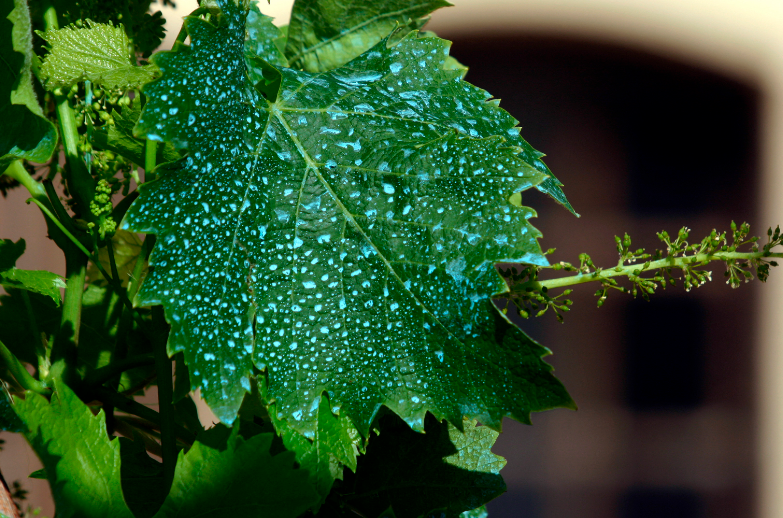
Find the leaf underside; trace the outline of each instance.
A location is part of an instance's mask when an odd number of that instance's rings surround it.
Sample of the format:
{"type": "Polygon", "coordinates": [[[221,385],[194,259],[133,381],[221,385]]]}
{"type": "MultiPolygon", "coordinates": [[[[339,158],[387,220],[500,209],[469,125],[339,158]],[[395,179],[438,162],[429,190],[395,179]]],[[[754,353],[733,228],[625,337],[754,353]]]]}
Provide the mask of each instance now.
{"type": "Polygon", "coordinates": [[[158,168],[159,180],[144,185],[124,221],[125,228],[159,235],[151,260],[152,268],[138,296],[143,304],[163,304],[172,327],[168,345],[170,355],[183,350],[193,381],[222,422],[233,423],[255,367],[264,371],[265,395],[291,427],[313,437],[322,393],[326,392],[334,412],[348,417],[365,437],[377,410],[386,405],[420,431],[427,411],[460,427],[465,415],[498,429],[504,415],[528,422],[530,412],[574,404],[541,357],[549,353],[495,311],[491,298],[507,289],[494,267],[497,262],[547,264],[536,240],[541,234],[528,223],[535,211],[508,202],[513,194],[548,181],[512,119],[487,93],[463,81],[461,71],[447,69],[448,42],[411,32],[391,46],[387,39],[339,69],[318,74],[268,66],[257,91],[245,67],[245,13],[231,1],[219,1],[222,11],[217,26],[192,17],[185,21],[192,44],[155,57],[164,77],[144,87],[149,100],[136,129],[138,134],[189,149],[188,157],[158,168]],[[268,91],[273,75],[279,74],[279,89],[268,91]]]}
{"type": "Polygon", "coordinates": [[[44,116],[33,87],[32,70],[32,63],[34,56],[32,45],[32,25],[26,0],[0,0],[0,119],[3,123],[0,127],[0,175],[13,160],[24,159],[42,163],[50,158],[56,145],[57,137],[54,127],[44,116]]]}

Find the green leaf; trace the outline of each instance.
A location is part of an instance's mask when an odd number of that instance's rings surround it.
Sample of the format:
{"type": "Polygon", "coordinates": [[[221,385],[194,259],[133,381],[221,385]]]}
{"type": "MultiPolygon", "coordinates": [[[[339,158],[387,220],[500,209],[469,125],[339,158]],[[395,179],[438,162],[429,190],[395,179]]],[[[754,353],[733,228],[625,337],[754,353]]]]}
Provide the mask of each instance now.
{"type": "Polygon", "coordinates": [[[76,516],[80,518],[101,517],[134,518],[123,499],[120,476],[120,458],[119,441],[111,441],[106,433],[104,413],[100,411],[96,416],[65,384],[55,383],[55,392],[50,402],[43,397],[27,392],[25,399],[16,401],[15,410],[29,430],[25,435],[44,465],[57,509],[58,516],[76,516]]]}
{"type": "Polygon", "coordinates": [[[255,56],[274,66],[288,66],[288,62],[283,52],[284,40],[284,35],[280,28],[279,28],[272,23],[273,18],[265,15],[261,13],[256,2],[252,2],[248,13],[246,26],[247,30],[245,45],[245,56],[255,56]]]}
{"type": "Polygon", "coordinates": [[[424,18],[437,9],[452,4],[444,0],[388,0],[369,2],[362,0],[296,0],[293,6],[285,50],[292,67],[311,72],[324,72],[341,66],[373,47],[397,28],[419,28],[424,22],[424,18]]]}
{"type": "Polygon", "coordinates": [[[361,436],[346,416],[336,416],[330,411],[328,399],[324,396],[320,400],[315,431],[312,437],[306,437],[289,426],[286,421],[275,419],[276,413],[273,405],[269,411],[277,432],[280,436],[286,449],[295,453],[298,465],[309,472],[311,483],[321,498],[320,504],[328,495],[336,478],[341,480],[345,465],[355,472],[357,463],[356,458],[362,446],[363,441],[361,436]]]}
{"type": "Polygon", "coordinates": [[[3,123],[0,127],[0,175],[13,160],[24,159],[40,163],[46,162],[54,151],[57,141],[57,136],[54,126],[44,116],[33,87],[32,66],[34,56],[32,44],[32,33],[29,9],[25,0],[0,0],[0,119],[3,123]]]}
{"type": "Polygon", "coordinates": [[[40,469],[33,472],[28,475],[28,478],[47,480],[47,477],[45,469],[40,469]]]}
{"type": "Polygon", "coordinates": [[[96,23],[87,20],[83,27],[70,26],[60,29],[46,31],[42,36],[50,45],[50,49],[41,66],[41,75],[47,88],[51,90],[60,87],[69,87],[79,82],[87,80],[110,89],[117,88],[125,89],[138,88],[155,78],[158,71],[154,66],[137,66],[131,52],[130,42],[122,26],[96,23]]]}
{"type": "MultiPolygon", "coordinates": [[[[309,483],[307,472],[294,468],[294,453],[285,452],[272,456],[269,451],[274,435],[270,433],[256,435],[246,440],[238,434],[237,426],[225,442],[200,440],[186,453],[180,453],[171,490],[156,518],[207,516],[212,518],[244,516],[266,516],[279,518],[296,517],[316,502],[317,495],[309,483]]],[[[213,434],[220,431],[212,429],[213,434]]]]}
{"type": "Polygon", "coordinates": [[[0,430],[18,433],[25,431],[24,424],[19,418],[13,408],[11,397],[4,386],[0,386],[0,430]]]}
{"type": "MultiPolygon", "coordinates": [[[[115,121],[115,125],[104,125],[92,135],[94,145],[101,149],[109,150],[121,155],[140,167],[145,165],[145,141],[134,136],[133,129],[139,119],[141,112],[140,102],[134,100],[131,106],[123,108],[122,114],[115,110],[111,113],[115,121]]],[[[177,160],[181,157],[172,144],[158,146],[156,160],[157,165],[177,160]]]]}
{"type": "Polygon", "coordinates": [[[22,289],[48,296],[59,306],[61,299],[60,289],[66,287],[64,279],[55,273],[44,271],[21,270],[15,267],[15,262],[23,253],[26,246],[24,240],[21,239],[15,243],[10,240],[0,240],[0,285],[7,289],[12,288],[22,289]]]}
{"type": "Polygon", "coordinates": [[[490,451],[499,433],[471,421],[463,422],[464,433],[445,422],[439,422],[430,416],[427,421],[425,434],[414,432],[394,416],[385,416],[381,421],[381,432],[369,441],[366,455],[360,457],[355,475],[347,473],[344,481],[324,508],[324,516],[329,516],[335,501],[348,504],[365,516],[378,516],[390,507],[396,518],[415,518],[433,515],[455,518],[462,513],[479,507],[504,492],[506,487],[499,473],[507,461],[490,451]]]}
{"type": "Polygon", "coordinates": [[[383,42],[341,69],[317,75],[281,68],[280,90],[274,101],[265,99],[248,84],[244,63],[244,13],[226,0],[217,27],[194,17],[185,20],[193,46],[155,56],[164,78],[144,88],[149,99],[137,128],[149,138],[189,147],[190,156],[159,170],[159,180],[145,184],[123,222],[126,229],[159,234],[150,262],[153,267],[138,295],[141,304],[164,304],[171,327],[168,353],[184,352],[192,380],[221,421],[233,423],[255,367],[265,372],[268,401],[274,401],[280,418],[305,435],[314,435],[321,393],[326,392],[334,411],[349,418],[364,436],[378,409],[384,404],[421,430],[427,410],[458,425],[465,414],[498,429],[504,415],[529,423],[529,412],[574,404],[541,357],[549,353],[508,322],[495,308],[491,298],[508,290],[495,268],[495,262],[547,264],[536,239],[541,235],[528,221],[535,211],[508,202],[512,196],[544,180],[545,176],[524,161],[516,123],[487,93],[461,80],[462,72],[441,69],[449,47],[446,41],[409,34],[392,48],[383,42]]]}

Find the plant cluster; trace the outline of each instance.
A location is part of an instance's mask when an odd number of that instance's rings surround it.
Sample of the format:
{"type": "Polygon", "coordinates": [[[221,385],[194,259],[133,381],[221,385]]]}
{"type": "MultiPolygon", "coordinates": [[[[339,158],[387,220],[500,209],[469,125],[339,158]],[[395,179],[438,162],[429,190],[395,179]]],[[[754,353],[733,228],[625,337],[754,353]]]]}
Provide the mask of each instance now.
{"type": "Polygon", "coordinates": [[[531,412],[576,406],[543,357],[550,353],[513,324],[495,302],[504,298],[522,314],[567,311],[569,290],[552,298],[550,288],[599,281],[599,306],[612,288],[646,297],[680,270],[687,290],[710,278],[703,266],[716,259],[726,263],[731,286],[747,278],[752,267],[764,281],[782,238],[778,229],[761,249],[743,224],[728,236],[714,233],[692,246],[684,230],[674,240],[662,233],[667,252],[631,251],[630,238],[618,239],[619,266],[601,270],[583,253],[578,267],[564,262],[550,267],[519,193],[536,187],[572,212],[558,181],[519,132],[516,121],[489,94],[465,81],[466,68],[449,56],[449,43],[420,28],[444,0],[296,0],[288,27],[278,27],[250,0],[205,0],[185,21],[172,51],[152,53],[163,37],[163,19],[148,1],[0,0],[1,50],[11,73],[0,77],[0,101],[8,122],[0,130],[0,188],[24,187],[47,222],[49,236],[66,255],[66,275],[16,268],[25,241],[0,241],[0,363],[0,429],[24,434],[45,467],[32,475],[49,480],[59,516],[165,517],[203,516],[485,517],[484,504],[506,489],[499,472],[506,462],[490,451],[506,416],[529,424],[531,412]],[[205,429],[195,408],[197,390],[221,422],[205,429]],[[539,280],[544,269],[577,273],[560,279],[539,280]],[[139,398],[156,386],[158,405],[144,405],[139,398]],[[502,261],[521,265],[502,278],[495,265],[502,261]],[[629,277],[631,288],[619,287],[617,276],[629,277]]]}

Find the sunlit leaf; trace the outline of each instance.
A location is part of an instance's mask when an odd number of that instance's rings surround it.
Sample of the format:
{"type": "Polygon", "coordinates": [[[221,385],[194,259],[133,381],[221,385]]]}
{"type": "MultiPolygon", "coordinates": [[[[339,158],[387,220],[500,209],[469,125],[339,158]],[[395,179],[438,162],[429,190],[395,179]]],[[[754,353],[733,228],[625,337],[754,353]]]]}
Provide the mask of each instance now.
{"type": "Polygon", "coordinates": [[[22,289],[48,296],[59,306],[61,299],[60,289],[67,287],[61,276],[51,272],[39,270],[23,270],[15,267],[15,262],[22,254],[26,246],[24,240],[21,239],[15,243],[10,240],[0,240],[0,285],[7,289],[11,288],[22,289]]]}
{"type": "Polygon", "coordinates": [[[131,51],[129,39],[122,27],[86,21],[83,27],[70,26],[45,32],[42,36],[51,46],[41,66],[41,73],[47,88],[68,87],[78,82],[87,80],[110,89],[115,88],[137,88],[150,81],[158,74],[154,66],[136,66],[131,51]]]}
{"type": "Polygon", "coordinates": [[[322,72],[334,69],[352,60],[375,45],[397,28],[417,28],[423,25],[424,18],[434,11],[451,4],[444,0],[382,0],[369,2],[365,0],[297,0],[293,6],[285,51],[293,67],[312,72],[322,72]]]}
{"type": "Polygon", "coordinates": [[[64,384],[58,383],[50,403],[45,397],[28,392],[25,399],[17,399],[14,408],[28,430],[26,437],[43,463],[57,508],[57,515],[67,518],[71,516],[82,518],[104,518],[108,516],[120,518],[134,518],[124,501],[120,478],[120,458],[119,441],[110,439],[106,433],[104,413],[100,412],[96,415],[64,384]]]}

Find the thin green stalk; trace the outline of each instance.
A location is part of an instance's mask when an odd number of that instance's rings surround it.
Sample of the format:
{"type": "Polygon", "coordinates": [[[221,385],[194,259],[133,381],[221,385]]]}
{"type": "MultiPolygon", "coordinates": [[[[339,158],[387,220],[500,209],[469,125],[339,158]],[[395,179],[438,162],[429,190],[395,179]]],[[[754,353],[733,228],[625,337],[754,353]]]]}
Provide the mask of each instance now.
{"type": "MultiPolygon", "coordinates": [[[[90,210],[90,202],[94,198],[95,183],[78,151],[79,136],[77,130],[76,119],[66,95],[55,95],[56,109],[60,132],[69,169],[66,179],[69,192],[74,198],[80,210],[81,216],[86,219],[95,219],[90,210]]],[[[45,31],[59,29],[56,10],[48,2],[44,2],[44,19],[45,31]]]]}
{"type": "Polygon", "coordinates": [[[158,394],[161,430],[161,439],[164,481],[168,490],[173,480],[177,457],[177,450],[173,427],[174,423],[172,365],[166,350],[166,344],[168,333],[162,306],[156,306],[152,307],[153,328],[154,332],[153,345],[157,375],[158,394]]]}
{"type": "Polygon", "coordinates": [[[46,353],[41,340],[41,333],[32,306],[27,290],[20,290],[30,324],[30,327],[33,338],[33,345],[36,355],[40,360],[45,358],[46,353]]]}
{"type": "Polygon", "coordinates": [[[65,235],[71,242],[74,245],[89,258],[93,257],[87,249],[60,221],[46,206],[35,198],[32,198],[27,201],[31,201],[37,205],[40,209],[65,235]]]}
{"type": "Polygon", "coordinates": [[[0,361],[8,370],[17,382],[25,389],[41,394],[48,394],[52,392],[45,384],[33,377],[7,347],[0,341],[0,361]]]}
{"type": "Polygon", "coordinates": [[[81,322],[82,302],[86,274],[87,258],[73,247],[68,247],[64,250],[66,259],[66,280],[65,297],[63,302],[60,328],[52,346],[51,358],[52,368],[51,372],[53,376],[62,378],[66,384],[72,385],[75,380],[75,370],[81,322]]]}
{"type": "Polygon", "coordinates": [[[48,202],[48,197],[44,186],[33,178],[24,167],[21,160],[16,160],[2,173],[17,181],[36,199],[43,202],[48,202]]]}
{"type": "Polygon", "coordinates": [[[157,151],[157,142],[147,138],[145,146],[145,181],[149,181],[152,177],[151,178],[151,174],[156,165],[157,151]]]}
{"type": "Polygon", "coordinates": [[[691,264],[701,265],[706,262],[731,260],[740,261],[747,261],[770,258],[783,258],[783,253],[766,253],[762,251],[756,252],[717,252],[710,254],[698,254],[687,256],[665,258],[643,264],[633,264],[604,269],[588,273],[580,273],[575,275],[546,280],[540,280],[518,284],[511,287],[510,292],[523,292],[531,290],[540,291],[544,288],[548,290],[586,283],[600,281],[604,279],[621,276],[637,276],[644,272],[665,268],[682,268],[691,264]]]}
{"type": "MultiPolygon", "coordinates": [[[[162,422],[162,418],[161,414],[140,403],[104,388],[98,388],[93,393],[86,395],[87,398],[94,397],[103,402],[109,402],[119,410],[126,413],[140,417],[161,426],[162,422]]],[[[195,435],[180,425],[173,423],[172,429],[176,436],[187,444],[192,444],[195,440],[195,435]]]]}
{"type": "Polygon", "coordinates": [[[153,355],[140,355],[120,360],[114,360],[109,364],[96,370],[85,376],[83,383],[85,387],[96,387],[102,385],[116,376],[120,375],[124,372],[131,369],[143,366],[151,365],[155,363],[155,359],[153,355]]]}

